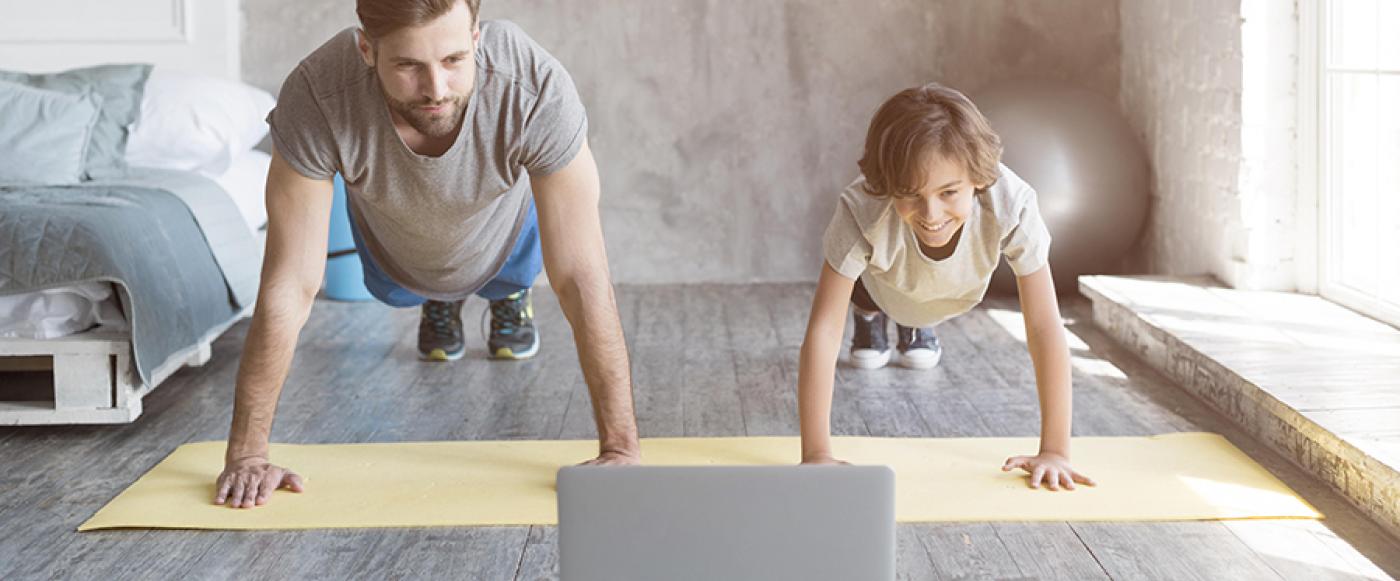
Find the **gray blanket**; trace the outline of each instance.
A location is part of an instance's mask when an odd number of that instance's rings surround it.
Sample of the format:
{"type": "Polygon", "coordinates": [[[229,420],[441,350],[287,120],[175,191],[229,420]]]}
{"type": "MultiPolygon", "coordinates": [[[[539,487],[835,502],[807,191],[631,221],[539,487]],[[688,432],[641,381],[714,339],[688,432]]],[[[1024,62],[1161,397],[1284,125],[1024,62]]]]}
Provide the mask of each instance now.
{"type": "Polygon", "coordinates": [[[143,382],[151,383],[152,374],[177,352],[204,339],[210,331],[230,321],[256,298],[259,257],[255,241],[228,195],[215,183],[194,173],[136,168],[128,179],[97,181],[66,187],[0,186],[0,295],[16,294],[92,281],[116,282],[124,309],[132,326],[134,361],[143,382]]]}

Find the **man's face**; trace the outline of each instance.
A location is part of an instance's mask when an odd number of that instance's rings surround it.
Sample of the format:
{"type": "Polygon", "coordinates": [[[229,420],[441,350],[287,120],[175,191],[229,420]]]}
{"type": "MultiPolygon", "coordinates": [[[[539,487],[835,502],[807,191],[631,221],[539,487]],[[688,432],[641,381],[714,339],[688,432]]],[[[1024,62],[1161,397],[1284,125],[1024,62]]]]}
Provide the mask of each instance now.
{"type": "Polygon", "coordinates": [[[447,13],[423,26],[405,28],[372,42],[360,35],[360,50],[366,63],[375,68],[384,95],[395,118],[427,137],[442,137],[453,134],[458,128],[469,97],[474,89],[476,74],[474,52],[480,35],[475,17],[464,2],[459,2],[447,13]]]}
{"type": "Polygon", "coordinates": [[[897,213],[911,228],[920,242],[929,248],[940,248],[947,245],[965,222],[972,210],[975,188],[961,164],[941,156],[931,155],[925,165],[926,177],[923,189],[915,195],[894,197],[894,206],[897,213]]]}

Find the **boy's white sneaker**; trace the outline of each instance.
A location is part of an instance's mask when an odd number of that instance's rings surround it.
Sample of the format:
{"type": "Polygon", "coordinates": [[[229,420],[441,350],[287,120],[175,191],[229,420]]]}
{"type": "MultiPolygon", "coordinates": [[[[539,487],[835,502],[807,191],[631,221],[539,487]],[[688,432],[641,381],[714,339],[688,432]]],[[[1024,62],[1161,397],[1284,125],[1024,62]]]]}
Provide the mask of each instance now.
{"type": "Polygon", "coordinates": [[[877,369],[886,366],[892,357],[892,351],[887,348],[882,351],[870,349],[854,349],[851,351],[850,362],[853,367],[861,369],[877,369]]]}
{"type": "Polygon", "coordinates": [[[882,312],[867,314],[853,308],[855,324],[850,356],[850,362],[853,367],[863,369],[875,369],[883,367],[890,361],[892,353],[887,339],[887,316],[882,312]]]}
{"type": "Polygon", "coordinates": [[[932,327],[918,328],[912,328],[897,325],[898,343],[898,348],[900,352],[900,364],[906,368],[915,369],[929,369],[937,366],[941,359],[942,350],[940,342],[934,333],[932,327]]]}

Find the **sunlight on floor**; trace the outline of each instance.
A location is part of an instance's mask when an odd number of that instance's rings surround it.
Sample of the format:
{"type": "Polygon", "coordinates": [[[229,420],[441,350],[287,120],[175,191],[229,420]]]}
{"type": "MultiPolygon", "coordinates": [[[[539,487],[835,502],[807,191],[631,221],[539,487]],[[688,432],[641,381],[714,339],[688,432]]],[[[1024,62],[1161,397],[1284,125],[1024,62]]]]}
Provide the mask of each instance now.
{"type": "MultiPolygon", "coordinates": [[[[1067,343],[1072,353],[1072,363],[1075,368],[1087,374],[1126,381],[1127,377],[1124,372],[1111,363],[1094,355],[1091,348],[1075,333],[1066,328],[1065,333],[1067,343]]],[[[1022,344],[1026,343],[1026,335],[1023,316],[1020,312],[1003,309],[986,309],[985,311],[993,321],[1010,335],[1022,344]]]]}
{"type": "MultiPolygon", "coordinates": [[[[1024,319],[1020,312],[1006,309],[989,308],[985,310],[989,317],[1011,336],[1023,344],[1026,342],[1026,335],[1024,319]]],[[[1090,351],[1090,347],[1081,339],[1071,331],[1065,329],[1068,347],[1072,350],[1090,351]]],[[[1067,320],[1066,325],[1071,324],[1067,320]]]]}
{"type": "Polygon", "coordinates": [[[1072,356],[1072,363],[1075,368],[1085,373],[1096,376],[1122,380],[1126,381],[1128,378],[1124,372],[1111,363],[1103,359],[1077,356],[1072,356]]]}

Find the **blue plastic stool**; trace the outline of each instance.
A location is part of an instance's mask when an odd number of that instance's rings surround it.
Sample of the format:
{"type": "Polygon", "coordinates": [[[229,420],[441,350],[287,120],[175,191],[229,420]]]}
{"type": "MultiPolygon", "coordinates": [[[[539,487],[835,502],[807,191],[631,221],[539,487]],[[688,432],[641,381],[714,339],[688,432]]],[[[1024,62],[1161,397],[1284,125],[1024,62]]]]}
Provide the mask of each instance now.
{"type": "Polygon", "coordinates": [[[329,299],[344,301],[369,301],[375,299],[364,285],[362,263],[355,246],[350,226],[345,187],[342,176],[337,173],[334,177],[334,195],[329,227],[328,244],[328,256],[325,275],[324,294],[329,299]]]}

